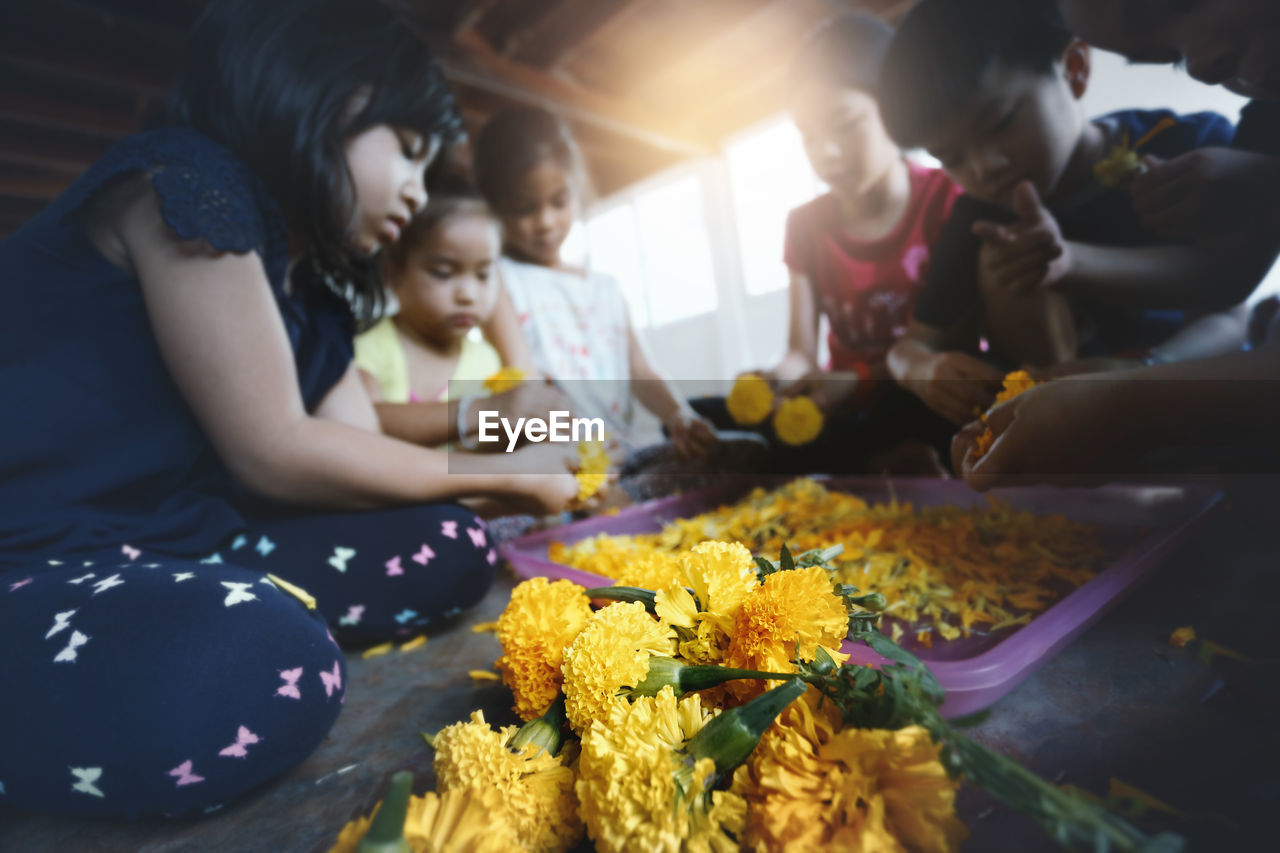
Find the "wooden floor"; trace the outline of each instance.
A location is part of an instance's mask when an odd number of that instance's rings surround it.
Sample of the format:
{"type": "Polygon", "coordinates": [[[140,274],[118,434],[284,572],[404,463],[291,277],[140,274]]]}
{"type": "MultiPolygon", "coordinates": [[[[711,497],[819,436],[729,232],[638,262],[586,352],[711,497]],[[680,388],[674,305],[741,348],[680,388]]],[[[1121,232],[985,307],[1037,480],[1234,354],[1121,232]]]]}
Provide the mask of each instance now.
{"type": "MultiPolygon", "coordinates": [[[[1280,599],[1280,549],[1272,546],[1280,511],[1261,517],[1253,494],[1246,509],[1239,498],[1143,588],[994,707],[990,717],[971,733],[990,745],[1013,754],[1049,778],[1103,792],[1112,776],[1143,789],[1185,813],[1172,824],[1194,841],[1191,850],[1262,850],[1275,838],[1271,822],[1280,805],[1280,672],[1274,659],[1275,605],[1280,599]],[[1208,666],[1165,642],[1171,629],[1187,623],[1219,643],[1263,658],[1252,667],[1219,660],[1208,666]]],[[[432,786],[431,755],[418,732],[434,731],[481,707],[492,722],[513,722],[508,693],[498,682],[474,683],[467,671],[490,668],[499,650],[492,635],[471,633],[470,624],[497,618],[515,581],[504,575],[476,610],[414,651],[371,658],[350,657],[346,708],[328,739],[306,763],[249,798],[199,820],[123,822],[79,821],[0,812],[0,852],[76,851],[80,853],[240,853],[325,852],[343,823],[375,802],[392,771],[414,769],[420,790],[432,786]]],[[[974,793],[962,794],[961,811],[973,834],[966,852],[1056,850],[1031,823],[974,793]]]]}

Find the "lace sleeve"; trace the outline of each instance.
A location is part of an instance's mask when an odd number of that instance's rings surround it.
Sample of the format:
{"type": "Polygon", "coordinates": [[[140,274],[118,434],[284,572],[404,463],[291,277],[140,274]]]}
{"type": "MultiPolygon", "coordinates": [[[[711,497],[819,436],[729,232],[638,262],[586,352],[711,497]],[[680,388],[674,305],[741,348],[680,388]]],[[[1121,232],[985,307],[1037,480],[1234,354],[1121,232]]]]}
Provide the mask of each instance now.
{"type": "Polygon", "coordinates": [[[96,193],[128,174],[141,172],[150,176],[166,224],[183,240],[202,240],[216,252],[260,253],[273,284],[281,284],[287,267],[287,235],[281,212],[254,174],[227,149],[192,129],[166,128],[130,137],[109,151],[58,200],[57,220],[65,222],[82,208],[96,193]]]}

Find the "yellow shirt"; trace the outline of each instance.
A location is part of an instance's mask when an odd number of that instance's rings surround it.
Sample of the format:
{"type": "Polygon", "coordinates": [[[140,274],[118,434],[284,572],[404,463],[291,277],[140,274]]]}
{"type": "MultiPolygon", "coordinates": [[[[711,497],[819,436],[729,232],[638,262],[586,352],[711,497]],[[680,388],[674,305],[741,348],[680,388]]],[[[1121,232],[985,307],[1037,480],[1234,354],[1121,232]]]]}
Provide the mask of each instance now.
{"type": "MultiPolygon", "coordinates": [[[[357,366],[375,378],[381,391],[384,403],[406,403],[411,401],[410,380],[406,355],[391,317],[385,317],[367,331],[355,338],[355,361],[357,366]]],[[[463,340],[460,356],[451,381],[464,381],[480,390],[482,381],[498,371],[502,365],[496,350],[479,336],[478,331],[474,331],[463,340]]],[[[434,399],[447,402],[449,385],[445,383],[434,399]]]]}

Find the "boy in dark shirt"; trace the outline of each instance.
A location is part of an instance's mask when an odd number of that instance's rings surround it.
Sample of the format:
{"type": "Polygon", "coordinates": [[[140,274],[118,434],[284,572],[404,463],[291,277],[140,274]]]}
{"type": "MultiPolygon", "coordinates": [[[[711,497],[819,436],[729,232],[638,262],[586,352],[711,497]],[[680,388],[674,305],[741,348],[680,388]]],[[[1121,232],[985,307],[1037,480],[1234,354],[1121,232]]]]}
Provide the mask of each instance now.
{"type": "MultiPolygon", "coordinates": [[[[1280,396],[1274,389],[1280,377],[1280,323],[1272,323],[1270,338],[1253,350],[1195,362],[1159,365],[1115,374],[1110,382],[1082,379],[1050,382],[1020,395],[990,411],[988,424],[975,423],[961,433],[952,449],[956,467],[975,488],[1042,482],[1099,482],[1125,475],[1134,452],[1154,448],[1183,448],[1187,464],[1195,468],[1227,449],[1245,454],[1250,472],[1276,471],[1276,435],[1280,433],[1280,396]],[[997,437],[986,455],[973,451],[974,438],[988,426],[997,437]]],[[[1248,109],[1236,148],[1263,153],[1276,153],[1276,116],[1280,109],[1280,5],[1273,0],[1155,4],[1138,0],[1059,0],[1068,24],[1089,41],[1124,54],[1134,62],[1183,63],[1191,75],[1210,85],[1220,84],[1269,105],[1248,109]]],[[[1251,218],[1275,237],[1280,231],[1280,206],[1273,191],[1269,204],[1258,202],[1251,218]]],[[[1223,181],[1204,174],[1191,187],[1215,195],[1223,181]]]]}
{"type": "Polygon", "coordinates": [[[901,145],[927,147],[967,191],[935,251],[933,269],[916,306],[916,321],[890,353],[889,368],[896,379],[953,422],[961,423],[992,402],[994,389],[978,367],[978,339],[990,341],[989,359],[1006,366],[1048,366],[1087,356],[1148,356],[1158,344],[1163,358],[1196,357],[1238,349],[1243,336],[1243,318],[1234,310],[1259,280],[1232,259],[1200,247],[1168,245],[1142,227],[1128,192],[1103,188],[1092,169],[1114,146],[1143,140],[1141,152],[1169,159],[1202,147],[1230,145],[1235,132],[1229,121],[1210,112],[1178,117],[1166,111],[1124,111],[1086,122],[1078,104],[1090,80],[1090,48],[1072,37],[1046,0],[922,0],[903,21],[883,71],[881,99],[887,127],[901,145]],[[1190,312],[1232,312],[1187,325],[1190,312]],[[1217,287],[1203,286],[1211,271],[1217,287]]]}

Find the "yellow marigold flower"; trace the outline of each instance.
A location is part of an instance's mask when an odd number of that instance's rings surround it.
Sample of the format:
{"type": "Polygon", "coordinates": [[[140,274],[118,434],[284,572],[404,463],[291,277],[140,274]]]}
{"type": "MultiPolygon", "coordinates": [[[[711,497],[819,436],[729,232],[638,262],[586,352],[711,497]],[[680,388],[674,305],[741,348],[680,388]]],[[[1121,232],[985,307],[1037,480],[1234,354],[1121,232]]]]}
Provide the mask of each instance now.
{"type": "Polygon", "coordinates": [[[636,586],[644,589],[659,590],[674,584],[682,586],[687,583],[679,560],[676,554],[660,552],[652,552],[634,557],[623,564],[612,578],[615,584],[625,586],[636,586]]]}
{"type": "MultiPolygon", "coordinates": [[[[500,812],[501,806],[495,790],[479,797],[468,791],[457,790],[438,795],[434,792],[410,797],[404,830],[405,839],[413,853],[502,853],[525,850],[500,812]]],[[[380,802],[370,815],[356,819],[345,826],[329,853],[355,853],[380,807],[380,802]]]]}
{"type": "Polygon", "coordinates": [[[782,401],[773,417],[774,431],[779,440],[788,445],[797,446],[808,444],[818,437],[822,430],[824,422],[823,415],[811,398],[802,395],[782,401]]]}
{"type": "Polygon", "coordinates": [[[434,766],[439,790],[443,792],[462,791],[481,796],[488,791],[498,791],[498,814],[510,825],[521,846],[535,853],[563,853],[580,839],[582,826],[577,818],[573,771],[558,759],[532,743],[517,753],[507,746],[519,729],[512,725],[496,731],[485,722],[483,711],[474,711],[469,722],[458,723],[441,730],[434,738],[435,755],[434,766]]]}
{"type": "Polygon", "coordinates": [[[679,655],[690,662],[701,664],[718,663],[723,659],[741,602],[760,586],[750,552],[739,543],[707,542],[695,546],[679,559],[680,573],[694,591],[692,595],[680,581],[671,582],[657,592],[655,609],[659,618],[676,631],[679,655]]]}
{"type": "Polygon", "coordinates": [[[647,676],[650,657],[657,655],[670,657],[675,652],[671,629],[652,618],[640,602],[618,602],[593,613],[564,653],[563,674],[567,716],[573,730],[584,733],[593,720],[606,719],[610,705],[627,702],[616,694],[622,687],[635,687],[647,676]]]}
{"type": "Polygon", "coordinates": [[[536,578],[520,583],[513,592],[511,600],[497,622],[496,635],[503,648],[503,655],[496,663],[505,684],[512,690],[515,700],[514,710],[525,720],[533,720],[547,711],[559,693],[562,680],[561,668],[566,648],[586,623],[592,612],[583,588],[566,580],[551,582],[544,578],[536,578]]]}
{"type": "Polygon", "coordinates": [[[680,750],[714,715],[703,708],[697,694],[678,701],[667,686],[655,697],[638,697],[634,703],[615,703],[600,724],[592,726],[583,737],[577,788],[582,816],[597,849],[609,853],[619,851],[729,853],[738,849],[736,838],[746,822],[745,802],[735,793],[708,790],[708,780],[714,772],[714,760],[705,757],[690,768],[680,750]]]}
{"type": "Polygon", "coordinates": [[[525,378],[525,371],[517,367],[509,366],[504,366],[495,373],[485,379],[483,384],[485,389],[492,394],[499,394],[517,387],[525,378]]]}
{"type": "Polygon", "coordinates": [[[957,850],[968,832],[954,813],[955,795],[959,782],[948,777],[928,731],[918,725],[898,730],[839,729],[840,722],[830,703],[817,709],[809,702],[812,692],[802,701],[794,703],[763,739],[748,761],[735,772],[732,790],[748,801],[748,825],[743,838],[745,850],[805,850],[830,849],[916,853],[946,853],[957,850]]]}
{"type": "Polygon", "coordinates": [[[604,443],[596,441],[580,441],[577,446],[579,466],[575,475],[579,486],[577,501],[583,502],[589,499],[599,491],[606,481],[611,460],[604,448],[604,443]]]}
{"type": "MultiPolygon", "coordinates": [[[[1032,388],[1039,384],[1025,371],[1020,370],[1009,373],[1005,376],[1002,389],[997,395],[996,400],[997,404],[1007,401],[1032,388]]],[[[981,458],[989,451],[995,440],[995,435],[988,426],[976,439],[974,445],[974,458],[981,458]]],[[[982,422],[987,423],[987,416],[985,412],[981,417],[982,422]]]]}
{"type": "MultiPolygon", "coordinates": [[[[834,593],[832,580],[827,570],[817,566],[769,574],[761,586],[744,599],[730,634],[731,640],[725,663],[729,666],[773,672],[794,672],[793,659],[812,660],[818,646],[824,646],[838,661],[846,658],[838,649],[848,630],[848,612],[842,598],[834,593]]],[[[752,682],[734,682],[736,695],[741,689],[759,693],[764,685],[752,682]]]]}
{"type": "Polygon", "coordinates": [[[773,392],[768,382],[760,376],[753,374],[746,374],[737,379],[726,400],[726,405],[729,413],[739,425],[755,425],[765,420],[773,410],[774,400],[773,392]]]}

